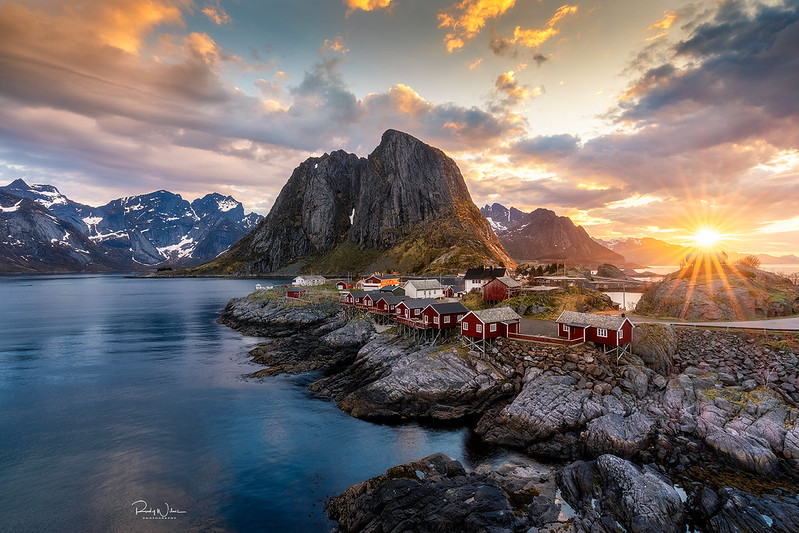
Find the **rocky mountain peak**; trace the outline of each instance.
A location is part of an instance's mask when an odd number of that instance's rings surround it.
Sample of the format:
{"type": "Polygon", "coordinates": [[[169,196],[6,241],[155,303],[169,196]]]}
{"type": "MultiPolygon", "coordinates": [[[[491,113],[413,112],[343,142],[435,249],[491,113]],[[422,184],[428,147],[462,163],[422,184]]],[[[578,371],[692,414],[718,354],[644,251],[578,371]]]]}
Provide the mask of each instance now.
{"type": "Polygon", "coordinates": [[[436,268],[431,263],[445,254],[443,262],[451,266],[458,262],[468,267],[466,248],[477,254],[472,261],[513,264],[472,202],[463,178],[455,162],[439,150],[406,133],[387,129],[379,144],[366,159],[340,150],[305,160],[294,170],[263,223],[224,258],[209,267],[227,270],[232,262],[247,274],[274,272],[301,258],[316,258],[316,267],[336,271],[354,270],[367,258],[383,257],[381,269],[390,268],[417,272],[427,268],[436,268]],[[322,256],[330,264],[319,267],[322,256]]]}

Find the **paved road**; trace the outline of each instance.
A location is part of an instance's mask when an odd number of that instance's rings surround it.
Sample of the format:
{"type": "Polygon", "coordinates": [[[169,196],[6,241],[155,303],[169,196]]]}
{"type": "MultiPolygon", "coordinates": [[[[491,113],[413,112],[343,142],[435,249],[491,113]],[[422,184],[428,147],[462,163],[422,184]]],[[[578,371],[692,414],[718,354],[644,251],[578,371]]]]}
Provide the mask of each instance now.
{"type": "Polygon", "coordinates": [[[763,330],[799,331],[799,317],[780,318],[759,320],[727,322],[728,321],[704,322],[686,322],[677,320],[659,319],[635,316],[630,315],[630,319],[635,323],[652,323],[656,322],[677,325],[682,325],[739,328],[763,330]]]}

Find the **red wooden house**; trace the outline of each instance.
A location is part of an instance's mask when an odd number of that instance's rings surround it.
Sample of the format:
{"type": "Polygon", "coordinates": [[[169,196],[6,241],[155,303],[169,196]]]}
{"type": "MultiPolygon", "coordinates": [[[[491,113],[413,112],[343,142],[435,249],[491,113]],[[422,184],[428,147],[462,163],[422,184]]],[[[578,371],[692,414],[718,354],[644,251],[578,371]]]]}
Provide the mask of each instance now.
{"type": "Polygon", "coordinates": [[[483,294],[483,299],[488,302],[499,302],[518,295],[521,290],[521,283],[507,276],[503,276],[494,278],[483,286],[482,290],[483,294]]]}
{"type": "Polygon", "coordinates": [[[365,290],[376,290],[386,286],[399,286],[400,280],[398,276],[385,276],[374,274],[360,281],[361,287],[365,290]]]}
{"type": "Polygon", "coordinates": [[[444,286],[444,297],[447,298],[451,298],[456,297],[457,293],[452,285],[448,285],[444,286]]]}
{"type": "Polygon", "coordinates": [[[349,290],[353,288],[353,284],[349,282],[339,281],[336,285],[337,290],[341,291],[345,290],[349,290]]]}
{"type": "Polygon", "coordinates": [[[396,305],[394,317],[399,320],[411,321],[415,320],[420,321],[422,310],[427,306],[437,302],[432,299],[419,299],[407,298],[396,305]]]}
{"type": "Polygon", "coordinates": [[[407,298],[404,296],[397,296],[389,293],[382,296],[378,299],[372,311],[381,314],[394,316],[395,312],[396,306],[407,298]]]}
{"type": "Polygon", "coordinates": [[[286,291],[286,298],[299,299],[306,296],[306,289],[291,288],[286,291]]]}
{"type": "Polygon", "coordinates": [[[344,305],[351,306],[362,306],[364,297],[367,295],[366,291],[360,291],[354,290],[345,292],[340,295],[340,303],[344,305]]]}
{"type": "Polygon", "coordinates": [[[462,317],[468,313],[469,309],[459,302],[444,302],[442,303],[436,303],[427,305],[422,311],[422,320],[426,326],[436,329],[449,329],[457,326],[462,317]]]}
{"type": "Polygon", "coordinates": [[[492,339],[498,337],[505,337],[509,333],[518,333],[521,317],[508,307],[504,307],[475,311],[471,311],[464,316],[461,321],[461,332],[462,336],[480,340],[492,339]]]}
{"type": "Polygon", "coordinates": [[[375,305],[378,300],[383,296],[379,291],[375,290],[367,292],[363,298],[361,307],[367,310],[371,310],[375,305]]]}
{"type": "Polygon", "coordinates": [[[558,325],[558,335],[569,340],[581,339],[585,342],[593,342],[614,348],[629,345],[632,341],[633,323],[624,315],[604,315],[567,311],[563,311],[556,321],[558,325]]]}

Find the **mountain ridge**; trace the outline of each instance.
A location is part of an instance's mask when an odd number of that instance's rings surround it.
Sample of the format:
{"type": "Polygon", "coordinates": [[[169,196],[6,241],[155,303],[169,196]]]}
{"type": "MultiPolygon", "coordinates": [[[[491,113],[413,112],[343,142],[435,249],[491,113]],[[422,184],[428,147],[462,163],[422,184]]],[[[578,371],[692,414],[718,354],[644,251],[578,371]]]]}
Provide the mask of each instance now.
{"type": "Polygon", "coordinates": [[[0,252],[1,270],[7,272],[31,272],[102,270],[137,270],[155,266],[189,266],[201,263],[218,256],[256,225],[262,217],[253,213],[245,216],[242,204],[229,196],[211,193],[190,203],[178,195],[165,190],[115,199],[102,206],[94,207],[72,201],[51,185],[28,185],[23,179],[17,179],[0,188],[2,199],[0,217],[4,238],[0,252]],[[53,249],[53,239],[70,247],[74,253],[58,254],[53,249]],[[56,238],[55,233],[83,236],[80,242],[56,238]],[[12,206],[23,200],[20,206],[29,206],[24,210],[11,210],[12,206]],[[25,248],[20,243],[26,243],[34,246],[25,248]]]}
{"type": "Polygon", "coordinates": [[[252,275],[306,271],[325,273],[342,273],[348,271],[395,270],[411,273],[430,273],[489,263],[515,266],[474,204],[456,163],[441,151],[406,133],[389,129],[382,136],[380,144],[365,158],[339,150],[303,161],[294,169],[270,211],[256,229],[220,258],[189,272],[196,274],[252,275]]]}

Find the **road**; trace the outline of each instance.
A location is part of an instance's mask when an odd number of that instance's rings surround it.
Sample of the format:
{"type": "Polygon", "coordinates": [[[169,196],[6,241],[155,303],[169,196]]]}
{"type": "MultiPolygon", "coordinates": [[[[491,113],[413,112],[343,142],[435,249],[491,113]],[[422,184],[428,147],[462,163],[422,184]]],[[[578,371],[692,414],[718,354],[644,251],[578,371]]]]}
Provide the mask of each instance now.
{"type": "Polygon", "coordinates": [[[724,328],[735,328],[765,330],[799,331],[799,317],[793,317],[769,319],[744,321],[689,322],[674,320],[650,318],[630,315],[630,320],[637,324],[644,323],[666,323],[681,326],[698,326],[724,328]]]}

